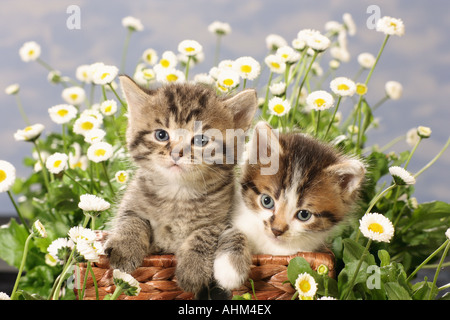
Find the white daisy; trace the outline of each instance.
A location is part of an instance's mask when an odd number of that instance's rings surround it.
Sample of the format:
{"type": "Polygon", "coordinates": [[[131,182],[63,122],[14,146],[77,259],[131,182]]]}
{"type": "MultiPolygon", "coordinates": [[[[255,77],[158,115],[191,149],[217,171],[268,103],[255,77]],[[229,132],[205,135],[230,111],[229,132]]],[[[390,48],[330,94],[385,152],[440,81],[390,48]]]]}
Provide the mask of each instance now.
{"type": "Polygon", "coordinates": [[[158,82],[165,83],[180,83],[185,82],[185,74],[181,71],[173,68],[173,69],[162,70],[156,73],[156,78],[158,82]]]}
{"type": "Polygon", "coordinates": [[[296,39],[292,40],[292,47],[298,51],[303,51],[306,47],[306,43],[305,41],[301,39],[295,38],[296,39]]]}
{"type": "Polygon", "coordinates": [[[282,82],[272,84],[269,88],[269,92],[270,91],[272,95],[277,96],[281,96],[285,94],[286,90],[286,83],[282,82]]]}
{"type": "Polygon", "coordinates": [[[432,132],[431,128],[423,126],[419,126],[417,129],[417,134],[422,138],[429,138],[432,132]]]}
{"type": "Polygon", "coordinates": [[[234,70],[234,61],[229,59],[224,60],[220,61],[217,67],[218,67],[219,71],[224,70],[234,70]]]}
{"type": "Polygon", "coordinates": [[[158,55],[156,51],[156,50],[149,48],[143,52],[141,57],[144,62],[152,66],[156,64],[158,60],[158,55]]]}
{"type": "Polygon", "coordinates": [[[76,75],[77,80],[78,80],[85,83],[91,83],[92,81],[92,75],[90,71],[90,65],[85,64],[78,67],[77,66],[75,77],[76,75]]]}
{"type": "Polygon", "coordinates": [[[201,74],[196,74],[194,77],[194,82],[196,83],[208,85],[212,86],[215,82],[215,79],[211,76],[209,74],[203,73],[199,73],[201,74]]]}
{"type": "Polygon", "coordinates": [[[448,228],[446,232],[445,233],[445,234],[448,240],[449,239],[450,241],[450,228],[448,228]]]}
{"type": "Polygon", "coordinates": [[[19,84],[12,84],[8,86],[5,89],[5,93],[8,95],[14,95],[18,93],[19,93],[20,88],[19,84]]]}
{"type": "Polygon", "coordinates": [[[78,207],[87,212],[93,212],[93,211],[97,212],[104,211],[110,208],[110,203],[99,197],[91,194],[84,194],[80,196],[80,202],[78,203],[78,207]]]}
{"type": "Polygon", "coordinates": [[[397,185],[411,185],[415,184],[416,181],[414,177],[406,170],[405,169],[398,166],[393,166],[389,168],[390,175],[391,174],[392,175],[394,180],[397,185]]]}
{"type": "Polygon", "coordinates": [[[128,181],[129,175],[127,171],[122,170],[115,173],[115,179],[118,183],[122,184],[124,184],[128,181]]]}
{"type": "Polygon", "coordinates": [[[33,41],[29,41],[31,42],[25,42],[22,46],[19,51],[19,54],[21,58],[24,62],[34,61],[39,58],[39,57],[41,53],[41,49],[40,45],[33,41]]]}
{"type": "Polygon", "coordinates": [[[16,170],[14,166],[10,163],[6,161],[2,160],[0,160],[0,193],[8,191],[14,183],[15,182],[16,174],[16,170]]]}
{"type": "Polygon", "coordinates": [[[357,60],[361,67],[365,68],[366,69],[371,69],[373,66],[376,60],[376,58],[370,53],[365,52],[358,55],[357,60]]]}
{"type": "Polygon", "coordinates": [[[272,51],[276,51],[279,47],[286,46],[287,44],[286,40],[282,37],[279,35],[275,34],[271,34],[267,36],[265,40],[267,49],[271,50],[272,51]]]}
{"type": "Polygon", "coordinates": [[[309,274],[305,272],[306,273],[300,273],[295,282],[295,288],[299,294],[299,297],[312,297],[316,294],[317,290],[317,284],[314,278],[309,274]]]}
{"type": "Polygon", "coordinates": [[[330,87],[333,92],[337,95],[342,96],[351,96],[355,94],[356,90],[356,86],[354,82],[350,79],[345,77],[337,77],[330,82],[330,87]]]}
{"type": "Polygon", "coordinates": [[[133,277],[129,274],[121,271],[117,269],[113,269],[113,279],[114,283],[116,286],[120,286],[122,289],[124,294],[131,296],[137,296],[140,292],[141,289],[138,281],[133,277]]]}
{"type": "Polygon", "coordinates": [[[73,126],[73,131],[77,134],[85,135],[90,131],[94,129],[98,129],[100,126],[101,122],[96,118],[92,116],[86,115],[81,115],[75,122],[73,126]]]}
{"type": "Polygon", "coordinates": [[[106,131],[102,129],[98,128],[97,129],[93,129],[88,132],[84,135],[84,141],[90,144],[96,143],[102,141],[106,134],[106,131]]]}
{"type": "Polygon", "coordinates": [[[282,60],[286,63],[293,63],[297,62],[300,58],[300,54],[290,46],[281,46],[283,47],[279,47],[276,52],[276,55],[281,57],[282,60]]]}
{"type": "Polygon", "coordinates": [[[378,213],[366,213],[360,220],[360,226],[359,228],[363,235],[369,239],[381,242],[385,242],[389,243],[394,234],[394,229],[393,225],[389,219],[382,215],[378,213]]]}
{"type": "Polygon", "coordinates": [[[10,296],[7,294],[3,292],[0,292],[0,300],[11,300],[10,296]]]}
{"type": "Polygon", "coordinates": [[[229,24],[224,22],[216,21],[215,21],[208,26],[208,31],[212,33],[214,33],[218,35],[227,35],[231,33],[231,28],[229,24]]]}
{"type": "Polygon", "coordinates": [[[345,26],[347,31],[350,36],[354,36],[356,33],[356,25],[350,13],[344,13],[342,19],[343,17],[344,26],[345,26]]]}
{"type": "Polygon", "coordinates": [[[238,86],[240,82],[239,75],[238,73],[232,70],[221,70],[218,76],[217,82],[218,86],[221,86],[225,88],[230,89],[234,88],[238,86]]]}
{"type": "Polygon", "coordinates": [[[340,64],[340,61],[335,59],[331,59],[333,60],[330,60],[329,65],[330,68],[335,70],[339,68],[340,64]]]}
{"type": "Polygon", "coordinates": [[[156,73],[158,73],[162,70],[172,69],[176,67],[177,63],[178,62],[177,57],[174,52],[170,51],[166,51],[164,52],[163,52],[162,56],[158,64],[154,68],[156,73]]]}
{"type": "Polygon", "coordinates": [[[279,97],[273,97],[269,102],[268,107],[270,111],[271,114],[275,115],[280,117],[283,116],[289,112],[291,108],[290,103],[286,100],[279,97]]]}
{"type": "Polygon", "coordinates": [[[82,103],[85,99],[86,98],[85,91],[83,88],[76,86],[72,86],[74,87],[69,87],[64,89],[62,92],[62,97],[66,103],[74,105],[78,105],[82,103]]]}
{"type": "Polygon", "coordinates": [[[336,298],[329,296],[323,296],[317,299],[318,300],[337,300],[336,298]]]}
{"type": "Polygon", "coordinates": [[[350,61],[350,54],[346,47],[339,46],[335,46],[330,49],[330,53],[333,58],[341,62],[346,62],[350,61]]]}
{"type": "Polygon", "coordinates": [[[284,73],[286,68],[286,64],[282,59],[280,56],[272,54],[273,55],[269,55],[265,58],[265,62],[268,67],[269,67],[270,71],[276,73],[280,74],[284,73]]]}
{"type": "Polygon", "coordinates": [[[68,232],[69,239],[74,243],[78,243],[79,240],[83,240],[92,243],[96,240],[97,237],[95,232],[93,230],[79,226],[76,226],[71,228],[68,232]]]}
{"type": "Polygon", "coordinates": [[[46,238],[47,236],[47,232],[45,228],[39,220],[36,220],[33,224],[32,229],[35,236],[42,238],[46,238]]]}
{"type": "Polygon", "coordinates": [[[87,170],[88,166],[88,159],[86,155],[82,155],[77,157],[75,156],[71,153],[69,153],[69,166],[72,170],[73,169],[79,168],[84,171],[87,170]]]}
{"type": "Polygon", "coordinates": [[[103,121],[103,116],[100,111],[100,104],[95,104],[89,109],[84,110],[80,115],[80,117],[90,116],[94,118],[101,124],[103,121]]]}
{"type": "Polygon", "coordinates": [[[56,261],[62,264],[67,260],[74,246],[74,242],[72,240],[65,238],[59,238],[55,240],[48,246],[47,251],[50,256],[56,261]]]}
{"type": "Polygon", "coordinates": [[[33,141],[39,137],[42,132],[45,128],[44,125],[40,124],[37,124],[26,127],[25,129],[16,131],[14,135],[15,140],[20,141],[33,141]]]}
{"type": "Polygon", "coordinates": [[[333,99],[332,95],[327,92],[322,90],[318,90],[311,93],[307,96],[306,100],[306,104],[311,108],[315,110],[325,110],[330,108],[333,107],[334,103],[334,99],[333,99]]]}
{"type": "Polygon", "coordinates": [[[68,166],[68,157],[66,154],[60,153],[57,152],[49,156],[46,161],[46,167],[49,171],[50,172],[54,174],[58,174],[64,170],[66,170],[68,166]]]}
{"type": "Polygon", "coordinates": [[[194,56],[201,52],[202,52],[203,49],[201,44],[194,40],[184,40],[179,43],[178,47],[178,51],[183,54],[187,56],[194,56]]]}
{"type": "Polygon", "coordinates": [[[356,94],[361,95],[361,96],[366,94],[368,90],[367,84],[366,86],[364,83],[356,83],[356,94]]]}
{"type": "Polygon", "coordinates": [[[260,66],[259,62],[254,59],[254,58],[246,56],[247,57],[241,57],[235,60],[235,61],[233,65],[235,71],[239,74],[241,78],[250,80],[254,80],[255,79],[259,76],[260,72],[260,66]]]}
{"type": "Polygon", "coordinates": [[[78,111],[73,105],[65,104],[59,104],[61,105],[56,105],[48,109],[48,110],[50,117],[55,123],[60,124],[64,124],[68,122],[76,117],[78,111]]]}
{"type": "Polygon", "coordinates": [[[117,102],[114,100],[107,100],[103,102],[102,102],[100,106],[100,109],[103,114],[107,116],[115,114],[117,110],[117,102]]]}
{"type": "Polygon", "coordinates": [[[132,31],[142,31],[144,28],[140,20],[136,18],[131,16],[127,16],[122,19],[122,25],[132,31]]]}
{"type": "Polygon", "coordinates": [[[383,17],[377,21],[376,30],[377,31],[382,32],[387,35],[392,35],[403,36],[405,31],[405,28],[402,20],[400,19],[394,18],[387,16],[383,17]]]}
{"type": "Polygon", "coordinates": [[[386,94],[390,99],[394,100],[398,100],[402,96],[403,88],[401,84],[399,82],[395,81],[387,81],[385,85],[385,90],[386,94]]]}
{"type": "Polygon", "coordinates": [[[406,134],[406,141],[407,143],[410,147],[414,147],[419,140],[420,138],[417,131],[417,128],[412,128],[408,130],[406,134]]]}
{"type": "Polygon", "coordinates": [[[118,68],[112,65],[99,65],[95,70],[92,77],[94,83],[98,85],[105,85],[111,83],[116,77],[118,73],[118,68]]]}
{"type": "Polygon", "coordinates": [[[87,151],[87,155],[88,159],[92,161],[97,163],[108,160],[112,155],[113,153],[112,145],[106,142],[98,142],[93,144],[89,147],[87,151]]]}
{"type": "Polygon", "coordinates": [[[321,52],[325,50],[330,46],[331,42],[327,37],[319,33],[316,33],[306,40],[306,45],[312,49],[317,52],[321,52]]]}
{"type": "Polygon", "coordinates": [[[99,254],[95,248],[93,246],[93,242],[91,242],[81,239],[79,239],[76,246],[76,249],[79,254],[85,258],[83,259],[92,262],[98,262],[99,258],[99,254]]]}

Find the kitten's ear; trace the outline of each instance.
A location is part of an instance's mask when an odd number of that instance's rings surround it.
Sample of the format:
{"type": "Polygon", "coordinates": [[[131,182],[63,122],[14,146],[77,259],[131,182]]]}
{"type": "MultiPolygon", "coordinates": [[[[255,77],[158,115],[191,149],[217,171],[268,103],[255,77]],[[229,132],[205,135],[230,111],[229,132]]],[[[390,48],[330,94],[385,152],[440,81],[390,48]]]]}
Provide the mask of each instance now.
{"type": "Polygon", "coordinates": [[[128,107],[128,111],[130,119],[138,119],[142,116],[141,110],[144,106],[148,104],[149,98],[149,93],[145,91],[129,77],[122,74],[119,78],[120,82],[128,107]]]}
{"type": "Polygon", "coordinates": [[[333,175],[337,180],[339,184],[343,196],[348,199],[355,195],[360,188],[365,176],[366,171],[364,165],[361,161],[354,159],[346,159],[325,169],[326,171],[333,175]]]}
{"type": "Polygon", "coordinates": [[[270,166],[265,174],[275,174],[278,169],[279,160],[279,156],[281,152],[281,146],[279,142],[278,130],[272,129],[270,125],[263,121],[259,121],[256,125],[254,129],[253,134],[249,143],[249,152],[248,156],[250,164],[254,164],[258,163],[262,165],[270,165],[270,166]]]}
{"type": "Polygon", "coordinates": [[[256,91],[252,89],[246,89],[235,95],[225,100],[224,99],[224,104],[231,109],[234,117],[235,129],[239,128],[245,131],[249,129],[251,125],[253,119],[257,108],[257,98],[256,91]]]}

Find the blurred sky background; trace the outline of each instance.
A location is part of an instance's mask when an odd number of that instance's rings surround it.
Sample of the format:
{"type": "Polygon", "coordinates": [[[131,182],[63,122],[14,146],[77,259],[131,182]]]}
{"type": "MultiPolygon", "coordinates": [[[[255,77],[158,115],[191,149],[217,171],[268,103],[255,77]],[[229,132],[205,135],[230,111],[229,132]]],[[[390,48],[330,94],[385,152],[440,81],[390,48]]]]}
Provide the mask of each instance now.
{"type": "MultiPolygon", "coordinates": [[[[160,54],[166,50],[176,51],[179,41],[192,38],[202,43],[205,54],[205,61],[191,70],[190,75],[208,71],[213,66],[216,37],[206,30],[210,23],[216,20],[230,23],[233,32],[224,38],[222,44],[221,59],[235,59],[241,56],[251,56],[261,62],[268,53],[265,44],[266,36],[273,33],[283,36],[290,45],[300,29],[309,28],[324,31],[325,22],[332,20],[342,22],[342,15],[350,12],[357,26],[357,35],[348,38],[348,47],[352,59],[341,66],[336,75],[351,77],[358,71],[357,54],[368,51],[376,56],[385,35],[370,29],[365,25],[368,18],[367,7],[378,4],[382,16],[386,15],[403,19],[406,31],[403,37],[391,37],[370,82],[368,100],[373,104],[384,95],[384,84],[390,80],[400,81],[404,89],[402,99],[387,102],[374,112],[380,120],[380,127],[370,132],[368,145],[377,144],[382,145],[420,125],[432,127],[432,136],[421,143],[408,168],[412,172],[417,171],[437,154],[450,136],[450,45],[448,12],[450,8],[449,0],[417,1],[374,1],[322,0],[318,1],[284,0],[269,1],[253,0],[145,0],[121,1],[87,0],[83,1],[67,0],[1,0],[0,5],[0,159],[9,161],[16,167],[18,176],[27,177],[31,170],[22,164],[23,157],[30,154],[31,144],[14,140],[13,135],[16,130],[25,126],[16,105],[14,97],[5,94],[4,88],[13,83],[21,84],[20,96],[25,110],[31,122],[44,124],[47,132],[61,130],[50,120],[47,108],[64,102],[61,97],[62,86],[48,83],[46,70],[36,62],[25,63],[20,58],[18,52],[23,43],[31,40],[39,43],[42,49],[41,58],[63,74],[74,78],[76,67],[100,61],[119,66],[126,30],[121,24],[121,19],[129,15],[140,18],[145,30],[133,34],[130,42],[126,72],[131,74],[142,52],[148,48],[153,48],[160,54]],[[69,5],[78,5],[81,11],[81,29],[67,29],[66,21],[70,15],[65,11],[69,5]]],[[[450,148],[435,165],[418,178],[415,195],[420,202],[439,200],[450,202],[450,148]]],[[[11,215],[15,210],[4,192],[0,197],[0,215],[11,215]]],[[[391,150],[405,151],[409,146],[403,140],[391,150]]],[[[330,56],[325,54],[321,66],[326,69],[330,56]]],[[[350,108],[348,103],[340,106],[350,108]]]]}

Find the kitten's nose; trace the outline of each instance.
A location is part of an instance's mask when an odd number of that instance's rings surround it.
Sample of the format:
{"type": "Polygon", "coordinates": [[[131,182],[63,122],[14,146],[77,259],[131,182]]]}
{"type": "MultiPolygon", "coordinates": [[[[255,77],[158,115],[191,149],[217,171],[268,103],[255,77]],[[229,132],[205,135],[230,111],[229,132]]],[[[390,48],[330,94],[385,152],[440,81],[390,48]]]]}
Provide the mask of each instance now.
{"type": "Polygon", "coordinates": [[[283,234],[285,232],[282,230],[280,230],[272,227],[271,229],[272,233],[276,236],[279,236],[283,234]]]}
{"type": "Polygon", "coordinates": [[[182,149],[178,152],[173,152],[172,150],[171,155],[171,157],[175,163],[176,162],[179,161],[180,158],[183,157],[183,149],[182,149]]]}

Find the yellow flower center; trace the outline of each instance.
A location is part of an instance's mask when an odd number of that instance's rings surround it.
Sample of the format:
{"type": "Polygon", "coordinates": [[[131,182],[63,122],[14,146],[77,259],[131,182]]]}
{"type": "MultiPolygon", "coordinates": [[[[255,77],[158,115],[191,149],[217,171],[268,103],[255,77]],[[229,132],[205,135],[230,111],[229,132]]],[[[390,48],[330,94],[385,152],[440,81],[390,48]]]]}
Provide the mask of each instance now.
{"type": "Polygon", "coordinates": [[[33,55],[35,51],[31,49],[30,51],[29,49],[28,55],[31,56],[33,55]]]}
{"type": "Polygon", "coordinates": [[[70,97],[72,100],[76,100],[78,98],[78,94],[71,94],[70,97]]]}
{"type": "Polygon", "coordinates": [[[321,107],[327,102],[323,99],[319,98],[314,101],[314,103],[318,106],[316,107],[321,107]]]}
{"type": "Polygon", "coordinates": [[[246,73],[250,73],[252,70],[251,66],[247,65],[243,65],[242,67],[241,65],[241,72],[246,73]]]}
{"type": "Polygon", "coordinates": [[[271,62],[271,66],[277,69],[280,68],[280,64],[275,62],[271,62]]]}
{"type": "Polygon", "coordinates": [[[56,160],[53,165],[54,168],[57,168],[61,165],[62,161],[60,160],[56,160]]]}
{"type": "Polygon", "coordinates": [[[0,170],[0,182],[2,182],[7,178],[7,174],[4,172],[6,171],[0,170]]]}
{"type": "Polygon", "coordinates": [[[66,116],[68,114],[68,110],[64,109],[61,109],[57,111],[57,114],[62,117],[66,116]]]}
{"type": "Polygon", "coordinates": [[[277,114],[282,114],[280,113],[284,112],[285,108],[282,104],[278,104],[276,105],[275,105],[273,109],[277,114]]]}
{"type": "Polygon", "coordinates": [[[394,22],[390,22],[390,26],[394,28],[395,30],[397,28],[397,24],[394,22]]]}
{"type": "Polygon", "coordinates": [[[383,233],[384,230],[382,226],[378,223],[371,223],[368,228],[370,230],[376,233],[380,233],[379,234],[383,233]]]}
{"type": "Polygon", "coordinates": [[[147,54],[146,57],[147,61],[151,61],[152,57],[152,54],[147,54]]]}
{"type": "Polygon", "coordinates": [[[366,86],[363,84],[357,84],[356,89],[357,94],[359,95],[363,95],[367,93],[367,86],[366,86]]]}
{"type": "Polygon", "coordinates": [[[111,112],[112,108],[112,107],[113,106],[109,105],[105,107],[105,111],[106,113],[111,112]]]}
{"type": "Polygon", "coordinates": [[[224,81],[223,79],[223,84],[227,86],[232,86],[234,83],[235,82],[231,79],[225,79],[224,81]]]}
{"type": "Polygon", "coordinates": [[[349,90],[349,87],[345,84],[339,84],[337,88],[339,90],[349,90]]]}
{"type": "Polygon", "coordinates": [[[73,165],[73,168],[78,168],[76,167],[81,168],[82,166],[82,165],[81,161],[79,161],[73,165]]]}
{"type": "Polygon", "coordinates": [[[178,76],[174,74],[168,74],[170,75],[166,75],[168,76],[166,77],[169,82],[173,82],[177,80],[178,80],[178,76]]]}
{"type": "Polygon", "coordinates": [[[104,73],[101,75],[101,79],[103,80],[111,74],[107,73],[104,73]]]}
{"type": "Polygon", "coordinates": [[[311,289],[311,285],[310,285],[309,281],[306,280],[302,280],[299,285],[300,290],[305,293],[306,292],[307,292],[311,289]]]}
{"type": "Polygon", "coordinates": [[[102,149],[97,149],[94,154],[98,157],[103,156],[106,154],[106,150],[102,149]]]}
{"type": "Polygon", "coordinates": [[[31,131],[33,128],[29,126],[30,127],[27,127],[23,130],[26,132],[31,131]]]}
{"type": "Polygon", "coordinates": [[[81,124],[81,128],[84,130],[91,130],[94,126],[92,122],[90,122],[86,121],[88,122],[84,122],[81,124]]]}
{"type": "Polygon", "coordinates": [[[160,62],[160,63],[164,68],[168,68],[170,66],[170,62],[166,59],[162,59],[160,62]]]}
{"type": "Polygon", "coordinates": [[[122,183],[126,181],[126,175],[124,173],[120,173],[122,174],[119,174],[117,178],[119,181],[120,182],[122,183]]]}
{"type": "Polygon", "coordinates": [[[188,47],[186,48],[185,49],[186,52],[191,52],[195,51],[195,48],[191,47],[188,47]]]}

